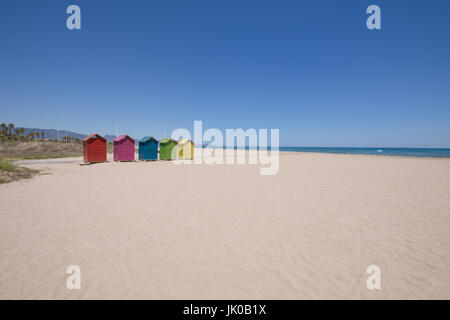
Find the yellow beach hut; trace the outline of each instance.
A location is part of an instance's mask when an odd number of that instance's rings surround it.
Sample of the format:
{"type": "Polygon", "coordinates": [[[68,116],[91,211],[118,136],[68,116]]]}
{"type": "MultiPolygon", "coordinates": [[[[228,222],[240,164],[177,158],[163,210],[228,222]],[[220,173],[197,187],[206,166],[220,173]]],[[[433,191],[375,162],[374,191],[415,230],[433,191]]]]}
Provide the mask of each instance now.
{"type": "Polygon", "coordinates": [[[177,154],[179,159],[187,159],[192,160],[194,157],[194,144],[191,140],[187,139],[182,139],[177,143],[178,152],[177,154]]]}

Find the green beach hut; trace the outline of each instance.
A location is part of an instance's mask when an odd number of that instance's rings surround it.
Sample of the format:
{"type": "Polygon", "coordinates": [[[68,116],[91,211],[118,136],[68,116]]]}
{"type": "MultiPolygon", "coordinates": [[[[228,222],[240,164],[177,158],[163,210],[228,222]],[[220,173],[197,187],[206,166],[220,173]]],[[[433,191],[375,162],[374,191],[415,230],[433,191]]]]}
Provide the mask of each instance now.
{"type": "Polygon", "coordinates": [[[165,138],[160,141],[160,160],[172,160],[176,159],[177,154],[177,142],[174,140],[170,138],[165,138]]]}

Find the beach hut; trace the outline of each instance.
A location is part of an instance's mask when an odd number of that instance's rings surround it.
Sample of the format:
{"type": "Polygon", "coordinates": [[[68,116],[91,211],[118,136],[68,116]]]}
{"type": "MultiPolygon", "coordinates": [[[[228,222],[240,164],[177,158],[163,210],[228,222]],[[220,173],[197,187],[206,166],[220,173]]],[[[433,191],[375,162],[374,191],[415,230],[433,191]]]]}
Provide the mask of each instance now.
{"type": "Polygon", "coordinates": [[[176,159],[177,143],[176,141],[170,138],[166,138],[160,141],[160,160],[172,160],[176,159]]]}
{"type": "Polygon", "coordinates": [[[84,162],[89,163],[106,162],[107,158],[107,153],[106,140],[98,134],[92,134],[87,137],[83,139],[83,148],[84,162]]]}
{"type": "Polygon", "coordinates": [[[130,137],[131,136],[125,135],[121,135],[114,140],[114,161],[134,161],[135,155],[135,140],[130,137]]]}
{"type": "Polygon", "coordinates": [[[157,160],[158,158],[158,142],[155,138],[151,137],[143,137],[139,142],[139,160],[157,160]]]}
{"type": "Polygon", "coordinates": [[[187,159],[192,160],[194,156],[194,144],[191,140],[187,139],[182,139],[178,142],[177,146],[178,158],[181,159],[187,159]]]}

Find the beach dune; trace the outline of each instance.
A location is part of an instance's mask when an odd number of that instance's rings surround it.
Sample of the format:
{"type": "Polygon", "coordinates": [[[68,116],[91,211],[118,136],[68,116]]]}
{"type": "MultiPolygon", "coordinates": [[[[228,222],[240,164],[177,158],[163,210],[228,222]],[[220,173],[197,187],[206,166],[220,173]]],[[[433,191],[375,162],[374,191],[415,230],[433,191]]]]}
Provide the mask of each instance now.
{"type": "Polygon", "coordinates": [[[103,163],[83,166],[76,162],[51,160],[26,165],[41,170],[41,176],[0,186],[0,299],[11,299],[320,299],[450,299],[450,159],[299,153],[280,153],[279,174],[271,176],[261,176],[259,165],[176,165],[170,162],[103,163]],[[68,265],[79,265],[81,272],[81,290],[69,290],[66,286],[68,265]],[[381,269],[381,290],[368,290],[366,268],[375,264],[381,269]]]}

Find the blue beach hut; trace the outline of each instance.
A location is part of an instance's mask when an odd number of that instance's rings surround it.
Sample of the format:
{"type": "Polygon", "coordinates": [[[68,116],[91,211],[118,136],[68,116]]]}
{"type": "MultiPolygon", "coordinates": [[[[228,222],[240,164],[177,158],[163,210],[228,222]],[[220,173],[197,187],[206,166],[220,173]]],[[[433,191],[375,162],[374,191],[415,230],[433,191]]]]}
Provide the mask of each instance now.
{"type": "Polygon", "coordinates": [[[157,160],[158,158],[158,142],[155,138],[146,136],[139,141],[139,160],[157,160]]]}

